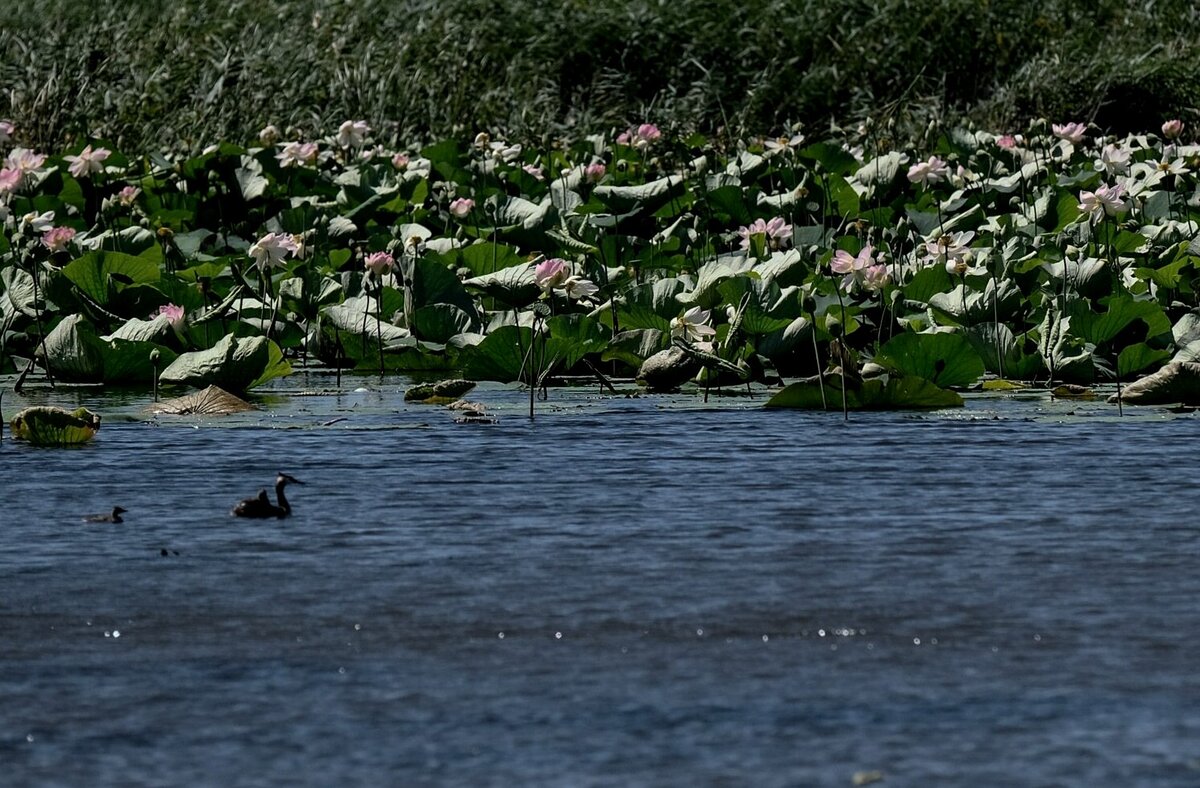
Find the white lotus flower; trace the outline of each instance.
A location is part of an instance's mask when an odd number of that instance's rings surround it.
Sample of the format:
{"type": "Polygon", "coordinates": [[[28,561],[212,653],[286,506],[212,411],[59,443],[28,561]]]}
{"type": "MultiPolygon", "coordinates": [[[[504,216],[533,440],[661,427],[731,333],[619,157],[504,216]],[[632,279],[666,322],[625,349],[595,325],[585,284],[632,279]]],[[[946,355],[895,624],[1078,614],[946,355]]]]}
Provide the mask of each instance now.
{"type": "Polygon", "coordinates": [[[710,318],[710,310],[702,310],[699,306],[695,306],[685,312],[684,316],[673,318],[670,323],[671,337],[686,339],[688,341],[703,341],[705,337],[716,335],[716,330],[707,325],[710,318]]]}

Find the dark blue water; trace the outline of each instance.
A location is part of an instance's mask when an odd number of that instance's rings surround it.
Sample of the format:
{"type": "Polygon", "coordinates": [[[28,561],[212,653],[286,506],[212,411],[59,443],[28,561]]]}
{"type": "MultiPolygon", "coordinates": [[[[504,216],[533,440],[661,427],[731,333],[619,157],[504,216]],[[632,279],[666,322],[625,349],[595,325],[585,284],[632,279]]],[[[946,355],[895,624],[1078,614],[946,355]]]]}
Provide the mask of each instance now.
{"type": "MultiPolygon", "coordinates": [[[[1195,418],[1027,420],[1038,406],[1013,402],[988,411],[1000,420],[881,414],[853,418],[735,408],[677,409],[652,398],[622,399],[556,392],[534,425],[507,411],[496,425],[455,425],[447,413],[366,394],[288,399],[234,427],[110,420],[92,445],[71,451],[0,444],[4,510],[0,555],[0,767],[5,785],[850,785],[855,772],[881,771],[888,785],[1200,785],[1200,478],[1195,418]],[[230,505],[269,483],[279,468],[308,482],[289,490],[296,514],[285,521],[249,522],[229,517],[230,505]],[[120,504],[130,510],[123,525],[82,525],[78,516],[120,504]],[[291,429],[334,417],[347,419],[326,429],[291,429]]],[[[518,392],[480,396],[517,407],[518,392]]]]}

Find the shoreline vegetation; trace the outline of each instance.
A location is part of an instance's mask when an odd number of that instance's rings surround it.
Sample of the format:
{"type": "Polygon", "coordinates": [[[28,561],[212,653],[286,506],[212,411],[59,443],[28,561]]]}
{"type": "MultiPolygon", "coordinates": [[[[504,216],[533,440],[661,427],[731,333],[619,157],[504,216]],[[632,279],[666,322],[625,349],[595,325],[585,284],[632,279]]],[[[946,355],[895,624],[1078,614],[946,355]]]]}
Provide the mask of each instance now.
{"type": "Polygon", "coordinates": [[[311,360],[361,374],[413,373],[524,384],[533,400],[556,377],[639,378],[652,389],[790,384],[772,404],[833,409],[955,406],[969,387],[1116,383],[1119,409],[1128,384],[1151,373],[1165,378],[1131,394],[1200,403],[1200,302],[1194,285],[1200,266],[1200,110],[1200,9],[1175,0],[1150,4],[936,0],[583,4],[535,8],[525,0],[218,2],[79,3],[48,0],[20,5],[0,35],[0,374],[44,374],[48,381],[222,388],[240,394],[311,360]]]}
{"type": "Polygon", "coordinates": [[[0,117],[20,119],[26,144],[41,149],[80,147],[90,138],[109,139],[125,152],[194,154],[214,143],[248,140],[270,121],[291,138],[316,137],[349,118],[372,118],[377,141],[396,147],[471,136],[482,129],[510,140],[547,146],[553,139],[616,133],[631,123],[650,121],[674,138],[698,133],[727,150],[751,135],[802,132],[816,138],[869,120],[894,122],[897,140],[920,140],[929,123],[1015,132],[1035,118],[1074,118],[1122,136],[1177,117],[1194,124],[1200,99],[1200,8],[1188,0],[1137,3],[1103,0],[1083,5],[1069,0],[890,0],[884,3],[823,0],[737,0],[535,4],[525,0],[358,0],[185,0],[99,1],[33,0],[9,8],[0,35],[0,117]]]}
{"type": "Polygon", "coordinates": [[[27,147],[19,122],[0,122],[0,304],[3,316],[0,373],[43,372],[50,381],[248,390],[311,360],[365,374],[415,373],[523,384],[534,398],[557,376],[638,377],[658,391],[693,381],[704,387],[792,383],[770,402],[777,406],[827,409],[951,407],[966,387],[1114,383],[1121,387],[1150,372],[1163,376],[1162,387],[1139,400],[1199,403],[1200,301],[1200,152],[1189,124],[1174,118],[1152,132],[1116,137],[1079,122],[1039,123],[1017,135],[929,127],[920,148],[896,149],[891,129],[869,123],[836,137],[751,139],[726,155],[700,135],[672,138],[651,122],[541,150],[486,134],[400,150],[379,142],[369,121],[348,120],[320,139],[288,139],[268,125],[248,147],[222,142],[191,158],[124,154],[102,139],[52,155],[27,147]]]}

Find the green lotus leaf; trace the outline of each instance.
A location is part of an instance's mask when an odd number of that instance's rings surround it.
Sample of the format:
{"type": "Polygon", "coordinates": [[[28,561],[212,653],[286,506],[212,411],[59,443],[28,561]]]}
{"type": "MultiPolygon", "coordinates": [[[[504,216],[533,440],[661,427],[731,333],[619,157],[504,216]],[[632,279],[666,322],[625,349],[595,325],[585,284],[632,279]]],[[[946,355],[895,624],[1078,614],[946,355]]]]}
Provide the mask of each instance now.
{"type": "Polygon", "coordinates": [[[100,426],[100,417],[84,408],[80,408],[72,412],[59,407],[49,406],[38,406],[24,409],[14,416],[10,424],[13,434],[17,438],[39,446],[65,446],[86,443],[94,437],[100,426]]]}
{"type": "Polygon", "coordinates": [[[706,192],[704,196],[714,215],[740,225],[749,225],[755,218],[750,207],[746,202],[744,191],[740,184],[719,187],[711,191],[706,192]]]}
{"type": "Polygon", "coordinates": [[[71,262],[63,269],[62,274],[91,299],[102,305],[108,305],[116,293],[126,285],[156,282],[161,278],[159,264],[149,259],[116,252],[91,251],[71,262]]]}
{"type": "Polygon", "coordinates": [[[410,330],[420,339],[445,345],[453,337],[460,334],[472,332],[478,326],[472,316],[453,304],[433,304],[416,309],[411,315],[410,330]]]}
{"type": "MultiPolygon", "coordinates": [[[[869,379],[854,387],[847,387],[846,404],[849,410],[881,410],[934,409],[960,407],[965,403],[957,393],[942,388],[922,378],[889,376],[884,378],[869,379]]],[[[766,403],[766,407],[838,411],[842,406],[841,378],[836,374],[824,376],[824,399],[820,379],[814,378],[791,384],[776,394],[766,403]]]]}
{"type": "Polygon", "coordinates": [[[0,313],[7,317],[16,314],[22,314],[31,318],[36,318],[37,314],[34,297],[35,291],[33,276],[13,265],[0,270],[0,282],[3,286],[4,294],[3,300],[0,304],[0,313]]]}
{"type": "Polygon", "coordinates": [[[899,152],[893,151],[877,157],[867,162],[857,170],[854,177],[861,183],[873,183],[879,185],[886,185],[895,181],[907,159],[906,155],[899,152]]]}
{"type": "Polygon", "coordinates": [[[1086,301],[1077,301],[1070,306],[1069,314],[1072,328],[1076,335],[1097,346],[1110,341],[1136,320],[1141,320],[1148,327],[1143,338],[1148,340],[1172,330],[1172,325],[1161,305],[1153,301],[1140,301],[1127,294],[1104,299],[1100,302],[1107,308],[1102,312],[1094,311],[1086,301]]]}
{"type": "Polygon", "coordinates": [[[943,265],[929,265],[917,272],[909,282],[902,287],[903,294],[906,299],[923,304],[928,304],[935,295],[948,292],[954,285],[952,278],[943,265]]]}
{"type": "Polygon", "coordinates": [[[928,299],[928,305],[943,322],[964,325],[971,325],[994,320],[997,309],[1001,315],[1009,315],[1019,307],[1022,297],[1021,293],[1011,279],[1003,279],[997,284],[995,279],[988,279],[981,290],[967,286],[964,304],[964,285],[960,284],[954,287],[948,292],[931,295],[928,299]]]}
{"type": "Polygon", "coordinates": [[[876,363],[907,376],[922,378],[943,387],[969,386],[985,373],[985,365],[966,337],[956,333],[938,332],[940,333],[899,334],[884,344],[875,357],[876,363]]]}
{"type": "Polygon", "coordinates": [[[103,379],[106,384],[152,383],[156,369],[164,369],[176,360],[177,354],[171,349],[151,342],[127,340],[115,338],[105,342],[103,350],[103,379]],[[157,364],[151,361],[151,353],[158,352],[157,364]]]}
{"type": "Polygon", "coordinates": [[[756,353],[775,362],[793,351],[801,341],[811,342],[810,338],[812,325],[807,317],[797,317],[785,327],[756,338],[754,344],[756,353]]]}
{"type": "Polygon", "coordinates": [[[754,268],[756,261],[741,253],[723,255],[702,265],[698,271],[696,284],[692,291],[678,297],[681,302],[687,304],[699,304],[708,309],[718,304],[715,288],[726,279],[746,273],[754,268]]]}
{"type": "Polygon", "coordinates": [[[66,382],[101,382],[104,378],[104,357],[105,343],[97,334],[93,326],[81,314],[73,314],[64,318],[45,338],[45,354],[54,377],[66,382]]]}
{"type": "Polygon", "coordinates": [[[535,282],[535,265],[528,263],[512,266],[502,270],[468,279],[462,284],[466,287],[478,291],[512,308],[521,308],[527,306],[535,300],[541,292],[535,282]]]}
{"type": "Polygon", "coordinates": [[[796,249],[790,249],[786,251],[776,251],[764,262],[753,268],[764,281],[777,283],[780,287],[784,287],[802,284],[809,270],[800,252],[796,249]]]}
{"type": "Polygon", "coordinates": [[[988,371],[1001,376],[1021,380],[1031,380],[1043,367],[1043,360],[1036,350],[1036,344],[1025,335],[1016,338],[1007,324],[981,323],[963,330],[963,334],[978,354],[988,371]],[[1029,353],[1024,352],[1027,344],[1030,349],[1029,353]]]}
{"type": "Polygon", "coordinates": [[[290,366],[282,357],[282,353],[277,345],[264,337],[235,337],[228,334],[210,349],[182,354],[160,373],[160,382],[187,385],[199,388],[215,385],[228,391],[240,392],[261,384],[272,378],[290,374],[290,366]]]}
{"type": "MultiPolygon", "coordinates": [[[[540,374],[550,371],[564,372],[579,362],[585,355],[603,352],[608,345],[608,334],[594,318],[577,314],[556,316],[545,322],[547,333],[538,336],[534,354],[529,356],[530,364],[540,374]]],[[[505,325],[493,331],[470,351],[465,369],[465,377],[475,380],[490,380],[505,383],[526,379],[521,373],[533,338],[532,329],[525,326],[505,325]]]]}
{"type": "Polygon", "coordinates": [[[517,249],[511,246],[489,242],[472,244],[458,251],[458,255],[462,265],[469,269],[476,276],[480,276],[527,263],[527,258],[519,253],[517,249]]]}
{"type": "MultiPolygon", "coordinates": [[[[655,329],[669,334],[671,319],[676,317],[684,310],[677,296],[686,289],[686,284],[677,277],[661,278],[653,282],[634,286],[617,302],[617,318],[620,330],[655,329]]],[[[604,310],[601,314],[601,319],[607,324],[611,324],[612,319],[610,310],[604,310]]]]}
{"type": "Polygon", "coordinates": [[[414,267],[411,294],[412,302],[410,306],[415,309],[424,306],[440,303],[453,304],[472,316],[476,313],[475,301],[465,290],[463,284],[448,266],[434,260],[423,258],[417,261],[414,267]]]}
{"type": "Polygon", "coordinates": [[[103,338],[107,340],[118,339],[139,342],[150,342],[170,331],[170,322],[166,315],[160,314],[150,320],[143,320],[136,318],[132,318],[111,334],[103,338]]]}
{"type": "Polygon", "coordinates": [[[594,189],[593,196],[599,200],[614,214],[653,213],[673,199],[682,195],[684,190],[684,177],[677,175],[671,175],[657,180],[634,186],[599,185],[594,189]]]}
{"type": "Polygon", "coordinates": [[[837,173],[848,174],[859,167],[858,160],[841,146],[833,143],[820,142],[808,146],[799,151],[800,158],[820,163],[827,171],[837,173]]]}
{"type": "Polygon", "coordinates": [[[1094,344],[1087,343],[1072,332],[1071,318],[1063,316],[1051,302],[1037,330],[1039,352],[1053,379],[1076,383],[1089,383],[1095,378],[1095,366],[1093,362],[1094,344]]]}
{"type": "Polygon", "coordinates": [[[636,369],[648,358],[658,352],[667,348],[669,344],[669,332],[657,329],[643,329],[624,330],[612,338],[601,356],[601,360],[606,361],[618,360],[636,369]]]}
{"type": "Polygon", "coordinates": [[[505,325],[489,333],[483,341],[474,346],[470,351],[464,371],[465,377],[474,380],[489,380],[504,383],[511,383],[521,379],[522,371],[530,346],[533,331],[529,327],[510,325],[505,325]]]}
{"type": "Polygon", "coordinates": [[[1117,373],[1123,379],[1131,375],[1141,372],[1153,366],[1157,366],[1171,357],[1171,351],[1164,349],[1153,349],[1145,343],[1137,343],[1123,348],[1118,355],[1117,373]]]}

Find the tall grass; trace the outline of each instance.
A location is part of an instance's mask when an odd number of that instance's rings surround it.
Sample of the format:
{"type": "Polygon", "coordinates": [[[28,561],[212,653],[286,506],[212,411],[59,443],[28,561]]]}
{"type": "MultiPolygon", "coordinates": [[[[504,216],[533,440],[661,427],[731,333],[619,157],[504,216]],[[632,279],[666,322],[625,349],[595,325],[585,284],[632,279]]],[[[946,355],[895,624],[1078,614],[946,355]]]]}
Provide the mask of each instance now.
{"type": "Polygon", "coordinates": [[[386,135],[405,142],[488,129],[516,136],[552,137],[619,127],[646,117],[680,130],[766,134],[797,122],[816,129],[888,113],[917,130],[931,118],[948,117],[997,128],[1022,125],[1032,116],[1094,120],[1116,130],[1150,126],[1200,105],[1200,9],[1189,0],[1092,0],[707,0],[564,0],[554,5],[525,0],[28,0],[8,5],[0,32],[0,116],[13,117],[39,147],[55,147],[88,135],[106,137],[131,150],[198,147],[220,139],[248,140],[267,122],[309,133],[328,130],[347,118],[367,118],[386,135]]]}

